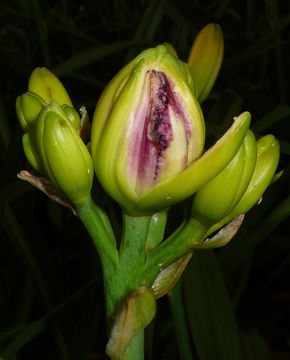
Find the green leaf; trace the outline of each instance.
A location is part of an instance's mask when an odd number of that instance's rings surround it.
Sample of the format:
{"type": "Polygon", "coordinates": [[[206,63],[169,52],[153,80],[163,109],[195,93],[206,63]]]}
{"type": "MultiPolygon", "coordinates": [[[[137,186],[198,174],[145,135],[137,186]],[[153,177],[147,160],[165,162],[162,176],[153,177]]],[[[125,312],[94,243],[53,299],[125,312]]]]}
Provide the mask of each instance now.
{"type": "Polygon", "coordinates": [[[233,278],[234,274],[237,274],[244,261],[248,258],[259,244],[285,219],[290,215],[290,196],[284,200],[275,208],[271,211],[268,214],[263,220],[250,231],[244,232],[242,228],[239,236],[219,253],[219,261],[227,279],[233,278]]]}
{"type": "Polygon", "coordinates": [[[254,123],[253,124],[253,131],[257,133],[260,133],[266,130],[281,120],[283,120],[290,115],[290,107],[288,106],[276,106],[273,111],[269,113],[260,120],[254,123]]]}
{"type": "Polygon", "coordinates": [[[173,317],[174,327],[178,344],[180,359],[185,360],[193,360],[193,356],[191,348],[188,328],[185,314],[183,297],[182,294],[182,283],[180,279],[179,281],[173,289],[169,294],[170,303],[172,315],[173,317]]]}
{"type": "Polygon", "coordinates": [[[96,47],[82,51],[76,54],[70,58],[59,65],[58,67],[54,68],[53,72],[59,76],[65,75],[69,73],[80,69],[81,68],[94,63],[101,60],[122,50],[122,49],[129,48],[137,43],[130,41],[124,42],[119,42],[96,47]]]}
{"type": "Polygon", "coordinates": [[[71,308],[85,296],[87,296],[87,292],[93,285],[94,287],[97,279],[93,279],[77,291],[71,296],[44,316],[38,320],[30,324],[7,331],[0,333],[0,340],[3,341],[14,336],[16,336],[8,344],[0,355],[6,360],[10,359],[18,353],[25,345],[31,341],[44,330],[48,327],[47,326],[69,311],[71,311],[71,308]]]}
{"type": "Polygon", "coordinates": [[[247,333],[242,334],[241,337],[241,341],[244,353],[244,355],[245,359],[250,360],[273,360],[270,350],[267,345],[265,341],[261,335],[257,330],[252,330],[247,333]]]}
{"type": "Polygon", "coordinates": [[[185,272],[184,280],[184,284],[186,311],[193,340],[200,358],[200,360],[210,360],[208,359],[223,360],[227,359],[236,360],[242,360],[242,351],[239,339],[238,329],[233,310],[217,261],[214,254],[210,249],[204,251],[197,251],[194,255],[192,260],[185,272]]]}
{"type": "Polygon", "coordinates": [[[280,141],[280,145],[281,153],[283,153],[289,155],[290,155],[290,143],[284,141],[280,141]]]}

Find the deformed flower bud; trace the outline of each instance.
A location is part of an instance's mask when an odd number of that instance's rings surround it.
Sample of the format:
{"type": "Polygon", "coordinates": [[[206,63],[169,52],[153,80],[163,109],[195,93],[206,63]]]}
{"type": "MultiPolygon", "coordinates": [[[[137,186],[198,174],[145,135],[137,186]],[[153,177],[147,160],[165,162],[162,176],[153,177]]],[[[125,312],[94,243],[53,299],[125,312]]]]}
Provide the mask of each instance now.
{"type": "Polygon", "coordinates": [[[205,134],[203,116],[199,105],[190,87],[186,69],[181,62],[169,53],[165,46],[161,45],[153,49],[145,50],[115,76],[104,91],[96,107],[92,126],[91,149],[97,175],[101,183],[111,196],[131,213],[145,213],[164,208],[193,194],[202,185],[220,172],[235,154],[244,138],[250,122],[250,117],[248,113],[241,114],[226,135],[211,149],[201,157],[203,150],[205,134]]]}

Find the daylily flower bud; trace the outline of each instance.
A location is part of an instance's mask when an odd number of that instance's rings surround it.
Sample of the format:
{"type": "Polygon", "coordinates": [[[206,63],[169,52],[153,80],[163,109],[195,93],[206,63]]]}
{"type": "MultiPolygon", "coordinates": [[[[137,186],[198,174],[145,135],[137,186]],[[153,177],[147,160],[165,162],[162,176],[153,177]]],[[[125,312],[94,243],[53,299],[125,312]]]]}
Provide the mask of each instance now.
{"type": "Polygon", "coordinates": [[[64,111],[56,102],[52,101],[51,103],[44,107],[40,113],[34,126],[30,132],[24,135],[23,140],[24,151],[29,161],[33,167],[41,173],[49,178],[56,188],[62,192],[74,203],[78,202],[89,196],[93,179],[93,166],[91,157],[85,145],[82,141],[77,132],[71,123],[67,118],[64,111]]]}
{"type": "Polygon", "coordinates": [[[37,94],[43,98],[46,102],[55,101],[61,105],[65,104],[71,106],[73,106],[69,96],[64,87],[58,78],[54,74],[44,67],[37,67],[32,73],[29,80],[28,85],[28,90],[37,94]]]}
{"type": "Polygon", "coordinates": [[[204,121],[200,107],[189,86],[180,62],[168,52],[166,47],[161,45],[153,49],[145,50],[115,76],[103,93],[96,107],[92,127],[91,150],[96,173],[101,183],[111,196],[130,212],[146,213],[164,208],[191,195],[225,167],[235,154],[245,137],[250,121],[249,113],[245,113],[240,116],[225,136],[211,149],[200,158],[204,144],[204,121]]]}
{"type": "Polygon", "coordinates": [[[176,51],[172,44],[166,42],[163,44],[167,49],[167,50],[171,55],[177,59],[178,59],[178,56],[176,51]]]}
{"type": "Polygon", "coordinates": [[[26,93],[18,97],[16,101],[16,111],[18,119],[22,128],[25,132],[28,131],[29,127],[34,123],[38,115],[42,108],[45,104],[45,101],[38,95],[34,93],[30,92],[26,92],[26,93]]]}
{"type": "Polygon", "coordinates": [[[81,122],[80,117],[78,113],[74,108],[67,105],[63,105],[62,108],[67,118],[71,123],[76,130],[78,130],[81,122]]]}
{"type": "Polygon", "coordinates": [[[196,194],[193,201],[192,212],[193,217],[208,226],[215,224],[228,215],[242,197],[251,179],[255,167],[256,159],[256,142],[253,133],[249,130],[245,138],[243,143],[234,157],[228,165],[215,177],[203,186],[196,194]]]}
{"type": "Polygon", "coordinates": [[[207,24],[199,33],[193,43],[188,60],[188,63],[192,71],[194,83],[195,83],[195,94],[199,102],[202,103],[207,97],[212,88],[220,69],[223,57],[224,49],[223,35],[220,26],[216,24],[207,24]]]}
{"type": "Polygon", "coordinates": [[[257,159],[255,168],[249,184],[243,196],[238,203],[232,212],[232,217],[245,213],[251,209],[258,201],[260,199],[264,192],[271,182],[273,178],[278,165],[280,154],[280,147],[278,142],[273,135],[267,135],[257,140],[257,159]]]}
{"type": "Polygon", "coordinates": [[[257,158],[254,170],[249,184],[243,193],[242,197],[228,215],[210,228],[207,234],[208,235],[219,229],[223,226],[228,223],[241,214],[244,214],[252,208],[259,200],[271,182],[273,178],[279,162],[280,150],[279,143],[273,135],[266,135],[258,140],[256,144],[257,148],[257,158]]]}

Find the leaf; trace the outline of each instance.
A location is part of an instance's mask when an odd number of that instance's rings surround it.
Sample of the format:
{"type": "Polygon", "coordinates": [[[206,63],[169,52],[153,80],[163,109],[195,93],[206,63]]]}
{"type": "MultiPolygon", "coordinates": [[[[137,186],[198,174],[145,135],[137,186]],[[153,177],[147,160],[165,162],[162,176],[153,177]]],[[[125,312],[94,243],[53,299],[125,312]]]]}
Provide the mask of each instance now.
{"type": "Polygon", "coordinates": [[[286,106],[276,106],[273,111],[269,113],[260,120],[254,123],[253,126],[253,131],[257,133],[260,133],[266,130],[281,120],[282,120],[290,115],[290,107],[286,106]]]}
{"type": "Polygon", "coordinates": [[[252,330],[247,333],[242,334],[241,337],[241,341],[244,353],[244,355],[245,359],[252,360],[273,360],[273,358],[269,349],[265,341],[261,335],[257,330],[252,330]]]}
{"type": "Polygon", "coordinates": [[[193,356],[191,348],[188,328],[185,314],[183,297],[182,294],[182,284],[181,279],[169,294],[170,305],[173,318],[174,326],[175,331],[179,349],[180,359],[185,360],[193,360],[193,356]]]}
{"type": "Polygon", "coordinates": [[[16,335],[14,339],[10,341],[3,351],[0,355],[5,359],[9,359],[17,354],[24,346],[35,338],[39,334],[46,329],[47,325],[53,323],[53,321],[58,319],[62,315],[71,310],[74,305],[81,300],[83,296],[87,295],[87,290],[95,285],[96,279],[93,279],[77,291],[71,296],[44,316],[38,320],[28,325],[0,333],[0,340],[3,341],[11,336],[16,335]]]}
{"type": "Polygon", "coordinates": [[[214,253],[210,250],[195,252],[193,258],[185,272],[184,279],[185,305],[192,337],[198,353],[201,360],[210,360],[208,359],[223,360],[227,359],[236,360],[242,360],[242,351],[239,339],[238,328],[232,306],[216,259],[214,253]]]}
{"type": "Polygon", "coordinates": [[[94,63],[103,59],[118,52],[123,49],[129,48],[137,43],[130,41],[124,42],[119,42],[96,47],[82,51],[76,54],[67,60],[62,63],[52,71],[59,76],[65,75],[73,71],[75,71],[81,68],[94,63]]]}

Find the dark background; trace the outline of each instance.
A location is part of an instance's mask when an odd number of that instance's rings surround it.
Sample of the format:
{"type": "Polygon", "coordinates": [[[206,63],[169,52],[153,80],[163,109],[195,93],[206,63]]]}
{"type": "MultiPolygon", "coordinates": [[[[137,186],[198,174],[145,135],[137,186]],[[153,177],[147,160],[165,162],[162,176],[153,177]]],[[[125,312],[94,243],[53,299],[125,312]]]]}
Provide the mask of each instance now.
{"type": "MultiPolygon", "coordinates": [[[[0,0],[0,205],[1,220],[0,261],[0,352],[4,359],[105,359],[106,332],[105,327],[101,270],[98,257],[80,222],[69,211],[52,202],[39,192],[16,178],[17,172],[27,167],[21,144],[21,131],[15,115],[15,98],[27,90],[27,82],[31,72],[36,66],[45,66],[59,76],[69,93],[76,108],[85,105],[91,118],[97,100],[106,84],[119,69],[143,49],[166,41],[173,44],[180,58],[186,61],[194,37],[202,27],[211,22],[220,24],[224,32],[225,50],[224,61],[217,81],[210,96],[202,105],[206,122],[208,141],[216,140],[230,125],[233,117],[246,110],[252,113],[252,127],[257,138],[268,133],[274,134],[281,143],[281,158],[278,170],[284,170],[283,176],[268,189],[261,204],[249,213],[240,232],[228,246],[215,252],[218,268],[222,275],[221,286],[226,288],[239,328],[243,359],[290,359],[290,289],[289,285],[290,255],[289,221],[290,203],[289,193],[290,113],[289,101],[290,15],[290,3],[286,0],[211,1],[185,0],[150,1],[140,0],[132,1],[118,0],[96,1],[0,0]]],[[[167,297],[158,301],[158,316],[148,332],[147,359],[180,359],[179,351],[167,297]]],[[[110,204],[110,213],[118,233],[119,225],[119,211],[115,204],[110,204]]],[[[209,357],[199,357],[203,360],[223,359],[213,352],[209,357]]],[[[194,346],[195,338],[194,333],[191,338],[194,359],[199,359],[194,346]]]]}

